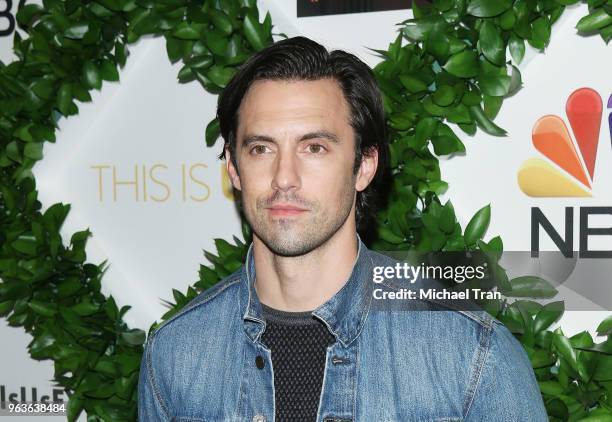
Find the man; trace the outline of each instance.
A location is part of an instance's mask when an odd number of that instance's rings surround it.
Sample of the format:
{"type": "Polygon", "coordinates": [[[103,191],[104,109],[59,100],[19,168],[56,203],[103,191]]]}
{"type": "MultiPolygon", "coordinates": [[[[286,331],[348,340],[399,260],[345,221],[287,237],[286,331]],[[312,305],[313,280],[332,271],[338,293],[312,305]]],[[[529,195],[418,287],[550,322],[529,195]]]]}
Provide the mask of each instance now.
{"type": "Polygon", "coordinates": [[[320,45],[301,36],[276,43],[248,60],[220,96],[218,110],[227,168],[233,185],[241,194],[241,207],[254,235],[243,267],[200,295],[162,325],[147,340],[140,373],[139,394],[139,417],[141,421],[334,421],[547,421],[546,414],[535,378],[524,349],[508,330],[485,312],[450,310],[432,302],[420,301],[413,311],[391,312],[373,304],[373,288],[383,285],[390,291],[406,286],[403,280],[389,280],[373,285],[373,267],[395,265],[396,261],[366,248],[357,232],[358,223],[367,224],[372,193],[388,159],[382,99],[371,70],[355,56],[341,51],[328,52],[320,45]]]}

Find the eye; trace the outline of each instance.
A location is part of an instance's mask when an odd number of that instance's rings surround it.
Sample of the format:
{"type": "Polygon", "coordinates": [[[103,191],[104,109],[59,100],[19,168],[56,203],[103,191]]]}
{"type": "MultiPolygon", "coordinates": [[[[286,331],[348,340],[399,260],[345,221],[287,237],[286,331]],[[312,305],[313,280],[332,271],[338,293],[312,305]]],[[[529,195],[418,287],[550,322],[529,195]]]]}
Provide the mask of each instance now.
{"type": "Polygon", "coordinates": [[[253,146],[250,151],[252,154],[259,155],[266,153],[267,146],[262,144],[258,144],[258,145],[253,146]]]}
{"type": "Polygon", "coordinates": [[[324,146],[320,144],[314,143],[308,145],[308,151],[316,154],[324,152],[325,150],[324,146]]]}

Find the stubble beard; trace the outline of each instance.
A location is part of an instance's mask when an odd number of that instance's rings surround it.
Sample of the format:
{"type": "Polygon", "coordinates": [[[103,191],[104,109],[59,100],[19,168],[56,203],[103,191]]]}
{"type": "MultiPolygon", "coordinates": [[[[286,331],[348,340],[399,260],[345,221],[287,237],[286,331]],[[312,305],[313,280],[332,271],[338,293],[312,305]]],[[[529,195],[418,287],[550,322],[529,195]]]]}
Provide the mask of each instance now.
{"type": "Polygon", "coordinates": [[[343,194],[340,200],[340,208],[336,210],[323,210],[319,202],[307,201],[295,196],[288,196],[277,192],[270,198],[261,198],[256,201],[256,211],[252,214],[247,206],[244,211],[245,216],[254,233],[267,247],[273,253],[280,256],[292,257],[304,255],[318,248],[325,243],[341,228],[348,218],[352,207],[356,191],[353,184],[348,184],[343,190],[343,194]],[[266,207],[278,202],[289,203],[308,209],[304,215],[289,218],[277,217],[271,218],[266,207]]]}

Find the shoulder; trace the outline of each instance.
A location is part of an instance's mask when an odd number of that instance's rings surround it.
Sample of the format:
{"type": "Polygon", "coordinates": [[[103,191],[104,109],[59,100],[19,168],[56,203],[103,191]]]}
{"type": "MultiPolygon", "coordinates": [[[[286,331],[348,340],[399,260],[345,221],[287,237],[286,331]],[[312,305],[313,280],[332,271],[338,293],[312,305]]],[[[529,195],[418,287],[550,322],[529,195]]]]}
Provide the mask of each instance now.
{"type": "Polygon", "coordinates": [[[520,421],[525,420],[543,422],[548,420],[537,379],[526,350],[516,337],[502,324],[497,322],[493,326],[484,357],[477,367],[478,378],[473,378],[466,402],[466,420],[482,420],[499,419],[520,421]]]}
{"type": "MultiPolygon", "coordinates": [[[[183,404],[182,397],[190,385],[188,381],[195,374],[204,372],[212,379],[221,379],[219,372],[225,367],[217,363],[223,361],[230,352],[229,348],[235,347],[236,342],[234,338],[239,332],[239,291],[243,267],[221,280],[213,286],[201,292],[176,313],[156,327],[149,335],[145,344],[141,364],[141,388],[149,388],[155,393],[155,397],[161,407],[169,415],[168,409],[180,409],[183,404]]],[[[211,382],[210,386],[217,385],[211,382]]]]}

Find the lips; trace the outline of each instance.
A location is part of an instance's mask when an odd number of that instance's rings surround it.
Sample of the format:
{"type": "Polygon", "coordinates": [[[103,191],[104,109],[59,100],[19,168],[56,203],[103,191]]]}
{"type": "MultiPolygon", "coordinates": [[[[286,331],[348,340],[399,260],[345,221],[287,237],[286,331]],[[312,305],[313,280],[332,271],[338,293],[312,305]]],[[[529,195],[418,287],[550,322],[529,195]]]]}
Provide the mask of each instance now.
{"type": "Polygon", "coordinates": [[[295,206],[291,205],[275,205],[267,208],[271,215],[276,216],[289,216],[301,214],[309,210],[295,206]]]}

